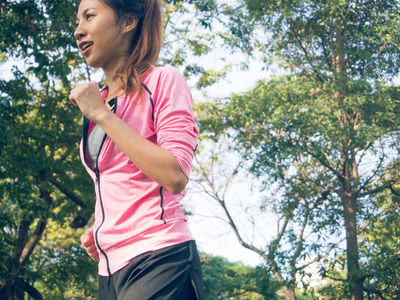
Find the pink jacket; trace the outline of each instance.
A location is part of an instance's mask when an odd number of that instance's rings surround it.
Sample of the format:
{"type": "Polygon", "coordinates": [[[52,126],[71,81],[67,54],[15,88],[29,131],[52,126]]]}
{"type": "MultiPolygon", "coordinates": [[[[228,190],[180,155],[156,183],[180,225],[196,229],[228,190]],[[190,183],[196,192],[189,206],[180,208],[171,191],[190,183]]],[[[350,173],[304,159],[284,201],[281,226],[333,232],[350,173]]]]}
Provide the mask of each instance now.
{"type": "MultiPolygon", "coordinates": [[[[82,161],[95,183],[96,198],[94,231],[95,239],[100,258],[99,265],[99,274],[103,276],[110,276],[125,266],[135,257],[146,252],[163,248],[193,239],[187,225],[187,217],[183,214],[179,201],[184,197],[186,190],[178,195],[174,195],[154,181],[144,175],[108,137],[104,140],[98,159],[98,172],[94,172],[85,162],[84,153],[89,125],[87,118],[84,127],[84,137],[81,143],[80,152],[82,161]]],[[[193,116],[191,94],[184,78],[174,67],[156,67],[143,78],[143,98],[134,100],[132,96],[124,95],[118,97],[115,109],[116,115],[133,127],[137,132],[150,141],[170,151],[177,160],[183,172],[189,177],[193,155],[196,148],[198,131],[193,116]]]]}

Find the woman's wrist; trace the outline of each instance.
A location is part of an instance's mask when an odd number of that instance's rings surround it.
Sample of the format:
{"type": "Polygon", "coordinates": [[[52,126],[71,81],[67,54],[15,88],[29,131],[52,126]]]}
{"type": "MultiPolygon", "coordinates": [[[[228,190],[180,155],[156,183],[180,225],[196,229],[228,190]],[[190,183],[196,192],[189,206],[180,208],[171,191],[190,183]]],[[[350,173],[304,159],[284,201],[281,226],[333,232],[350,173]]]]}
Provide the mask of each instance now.
{"type": "Polygon", "coordinates": [[[109,119],[116,115],[109,109],[105,106],[96,110],[91,118],[88,118],[92,121],[98,125],[102,127],[101,125],[107,122],[108,118],[109,119]]]}

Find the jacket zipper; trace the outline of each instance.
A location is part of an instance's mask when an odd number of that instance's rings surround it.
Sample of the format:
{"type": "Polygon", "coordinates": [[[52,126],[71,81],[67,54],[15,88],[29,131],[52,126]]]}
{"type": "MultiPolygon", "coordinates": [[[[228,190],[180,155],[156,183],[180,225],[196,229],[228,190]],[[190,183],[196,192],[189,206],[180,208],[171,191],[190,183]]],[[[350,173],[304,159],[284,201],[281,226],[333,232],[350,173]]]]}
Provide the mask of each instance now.
{"type": "MultiPolygon", "coordinates": [[[[98,191],[99,198],[102,214],[102,219],[101,223],[95,232],[95,240],[96,246],[106,259],[107,273],[108,271],[109,276],[112,276],[110,268],[110,265],[108,257],[104,250],[101,247],[98,241],[98,234],[100,229],[104,223],[105,221],[105,212],[101,193],[100,180],[100,174],[98,166],[98,161],[100,154],[102,148],[107,136],[105,133],[101,144],[99,150],[98,154],[96,158],[95,166],[96,184],[98,191]]],[[[116,114],[117,104],[117,98],[113,99],[108,102],[111,107],[112,107],[111,111],[116,114]]],[[[83,146],[86,147],[82,150],[86,151],[87,135],[87,127],[86,133],[84,129],[84,141],[83,146]]],[[[91,121],[88,122],[87,118],[85,118],[84,124],[86,123],[88,127],[88,123],[91,121]]]]}
{"type": "MultiPolygon", "coordinates": [[[[99,244],[98,239],[98,234],[100,229],[104,223],[105,221],[105,213],[102,199],[100,185],[100,175],[99,171],[97,167],[97,163],[98,159],[96,159],[96,183],[98,190],[99,198],[101,207],[102,215],[102,221],[98,228],[96,229],[95,236],[95,240],[96,246],[99,250],[104,256],[106,260],[107,270],[107,271],[110,277],[112,275],[110,270],[110,266],[108,257],[105,252],[101,247],[99,244]]],[[[103,143],[105,139],[106,138],[104,138],[103,143]]]]}
{"type": "MultiPolygon", "coordinates": [[[[160,192],[160,207],[161,213],[160,220],[164,223],[162,224],[166,224],[166,222],[164,219],[164,206],[163,187],[160,187],[159,194],[160,192]]],[[[152,94],[148,87],[143,83],[142,84],[142,85],[147,92],[148,92],[149,96],[150,103],[152,107],[152,112],[151,114],[153,122],[155,121],[154,116],[155,105],[152,96],[152,94]]]]}
{"type": "Polygon", "coordinates": [[[164,223],[162,224],[166,224],[166,221],[164,219],[164,207],[163,200],[164,202],[163,193],[163,187],[160,187],[160,191],[159,189],[160,195],[160,205],[161,213],[160,220],[164,223]]]}

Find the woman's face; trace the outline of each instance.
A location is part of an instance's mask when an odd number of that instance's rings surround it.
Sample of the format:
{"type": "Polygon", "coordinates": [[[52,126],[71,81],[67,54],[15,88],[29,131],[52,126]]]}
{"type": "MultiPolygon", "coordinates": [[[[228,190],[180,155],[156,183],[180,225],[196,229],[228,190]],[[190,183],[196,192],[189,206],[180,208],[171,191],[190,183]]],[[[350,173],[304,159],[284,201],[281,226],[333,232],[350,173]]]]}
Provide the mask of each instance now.
{"type": "Polygon", "coordinates": [[[129,43],[126,38],[120,25],[117,21],[114,12],[110,7],[106,5],[100,0],[82,0],[79,6],[76,21],[77,27],[74,34],[78,46],[86,60],[88,65],[95,68],[102,68],[105,72],[109,69],[115,69],[119,61],[124,55],[129,48],[129,43]]]}

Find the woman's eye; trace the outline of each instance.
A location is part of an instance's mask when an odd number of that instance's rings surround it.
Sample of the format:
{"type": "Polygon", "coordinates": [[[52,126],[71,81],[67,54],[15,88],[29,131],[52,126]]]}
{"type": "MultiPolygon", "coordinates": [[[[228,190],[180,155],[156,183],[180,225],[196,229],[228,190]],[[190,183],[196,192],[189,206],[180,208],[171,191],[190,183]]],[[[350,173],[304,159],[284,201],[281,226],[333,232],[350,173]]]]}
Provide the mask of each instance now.
{"type": "Polygon", "coordinates": [[[87,20],[94,16],[95,15],[89,14],[86,15],[86,20],[87,20]]]}

